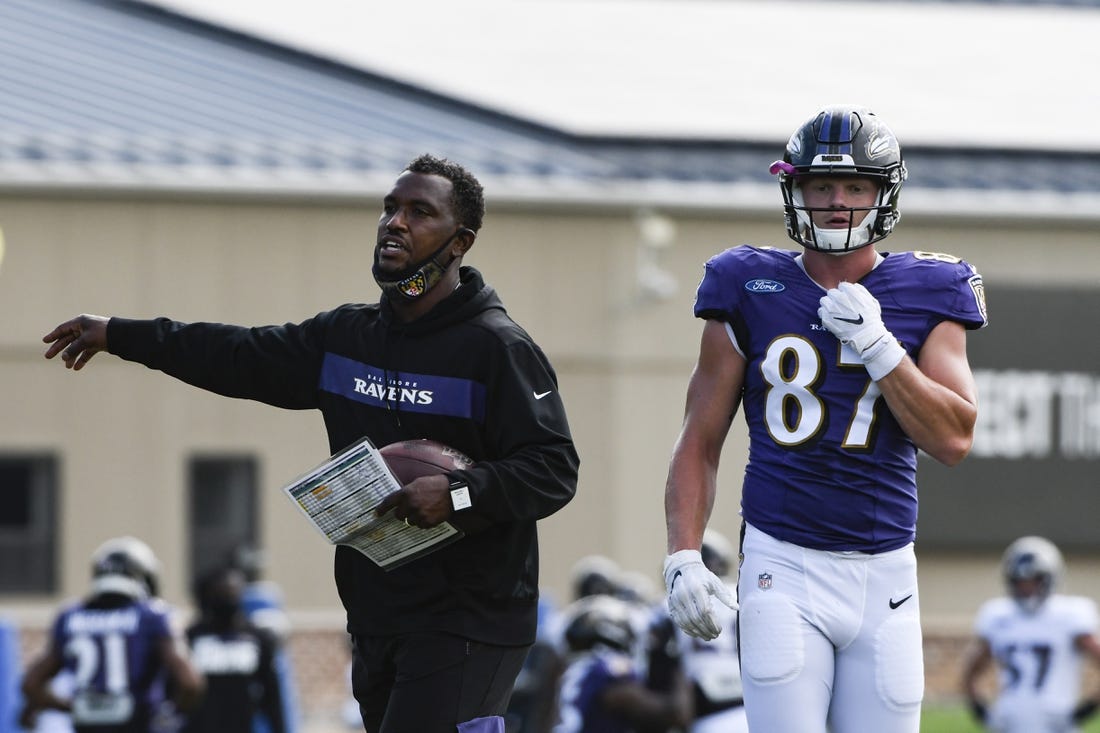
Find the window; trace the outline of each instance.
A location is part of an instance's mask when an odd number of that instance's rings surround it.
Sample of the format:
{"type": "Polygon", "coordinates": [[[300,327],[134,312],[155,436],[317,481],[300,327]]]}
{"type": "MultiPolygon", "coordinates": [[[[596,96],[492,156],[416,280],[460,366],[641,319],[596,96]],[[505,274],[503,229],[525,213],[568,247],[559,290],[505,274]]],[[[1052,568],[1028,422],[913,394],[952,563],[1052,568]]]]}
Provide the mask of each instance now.
{"type": "Polygon", "coordinates": [[[193,581],[207,572],[232,560],[235,552],[241,547],[258,547],[258,511],[257,468],[255,459],[248,456],[199,456],[191,459],[189,467],[189,505],[190,569],[193,581]]]}
{"type": "Polygon", "coordinates": [[[56,591],[56,581],[58,473],[57,460],[53,455],[10,455],[0,455],[0,593],[50,593],[56,591]]]}

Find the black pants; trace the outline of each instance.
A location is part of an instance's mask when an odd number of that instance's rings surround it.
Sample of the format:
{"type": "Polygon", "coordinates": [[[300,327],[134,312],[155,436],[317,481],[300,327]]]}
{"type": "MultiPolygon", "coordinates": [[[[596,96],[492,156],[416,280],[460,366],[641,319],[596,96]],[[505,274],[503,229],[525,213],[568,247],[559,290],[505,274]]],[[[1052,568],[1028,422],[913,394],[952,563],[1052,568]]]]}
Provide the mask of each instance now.
{"type": "Polygon", "coordinates": [[[515,680],[525,660],[529,647],[506,647],[484,644],[442,633],[424,633],[390,637],[355,636],[353,640],[352,686],[367,733],[455,733],[458,724],[475,718],[504,715],[515,680]]]}

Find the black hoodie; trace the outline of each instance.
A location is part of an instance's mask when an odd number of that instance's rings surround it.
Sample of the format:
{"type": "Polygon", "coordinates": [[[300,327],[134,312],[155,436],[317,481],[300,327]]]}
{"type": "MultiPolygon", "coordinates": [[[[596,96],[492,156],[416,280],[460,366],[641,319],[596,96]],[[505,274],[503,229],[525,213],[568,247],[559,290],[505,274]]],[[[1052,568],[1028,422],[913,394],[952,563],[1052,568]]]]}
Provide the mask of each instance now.
{"type": "Polygon", "coordinates": [[[538,556],[536,521],[562,508],[575,494],[579,460],[572,441],[554,370],[539,347],[507,314],[498,296],[473,267],[462,267],[460,288],[424,316],[408,324],[396,321],[387,301],[371,305],[344,305],[298,324],[252,328],[210,323],[185,324],[162,318],[142,321],[112,318],[108,327],[108,351],[218,394],[256,400],[287,409],[321,409],[332,454],[367,435],[377,447],[402,440],[429,438],[459,449],[477,464],[452,476],[468,481],[473,506],[454,515],[452,522],[467,532],[462,540],[386,573],[353,548],[336,548],[335,575],[351,634],[386,636],[417,631],[441,631],[492,644],[521,645],[534,642],[538,591],[538,556]]]}

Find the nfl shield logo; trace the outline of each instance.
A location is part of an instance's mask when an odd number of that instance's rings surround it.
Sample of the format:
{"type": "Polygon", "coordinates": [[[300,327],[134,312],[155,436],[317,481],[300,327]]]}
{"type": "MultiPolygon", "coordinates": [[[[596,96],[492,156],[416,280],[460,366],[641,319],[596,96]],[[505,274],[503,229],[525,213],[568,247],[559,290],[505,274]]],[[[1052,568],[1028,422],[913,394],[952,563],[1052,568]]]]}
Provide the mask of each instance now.
{"type": "Polygon", "coordinates": [[[758,587],[762,590],[769,590],[772,586],[772,574],[766,573],[761,573],[758,577],[758,587]]]}

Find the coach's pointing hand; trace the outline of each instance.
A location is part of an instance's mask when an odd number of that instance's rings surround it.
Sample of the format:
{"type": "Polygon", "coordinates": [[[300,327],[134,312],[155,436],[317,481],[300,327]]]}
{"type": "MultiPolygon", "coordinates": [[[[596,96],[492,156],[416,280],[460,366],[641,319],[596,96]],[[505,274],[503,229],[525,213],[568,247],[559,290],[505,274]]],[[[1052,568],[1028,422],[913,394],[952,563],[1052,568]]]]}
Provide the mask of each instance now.
{"type": "Polygon", "coordinates": [[[43,337],[43,342],[50,344],[44,356],[49,359],[60,353],[66,368],[81,369],[96,353],[107,350],[107,326],[109,319],[101,316],[83,314],[59,325],[43,337]]]}

